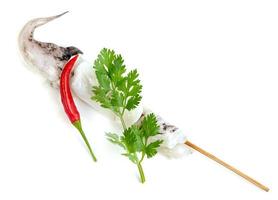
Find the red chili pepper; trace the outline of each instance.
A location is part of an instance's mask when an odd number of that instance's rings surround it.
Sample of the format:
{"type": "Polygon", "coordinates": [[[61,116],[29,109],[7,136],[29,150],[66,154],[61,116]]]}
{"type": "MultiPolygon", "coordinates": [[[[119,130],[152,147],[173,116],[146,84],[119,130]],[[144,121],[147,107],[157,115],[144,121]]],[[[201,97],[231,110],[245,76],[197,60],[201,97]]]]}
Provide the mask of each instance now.
{"type": "Polygon", "coordinates": [[[71,122],[76,128],[80,133],[89,150],[90,153],[94,161],[98,161],[97,160],[86,137],[81,125],[80,115],[77,109],[73,99],[70,87],[70,82],[71,72],[78,58],[78,55],[76,55],[68,61],[65,65],[61,74],[60,83],[60,88],[61,100],[64,107],[64,109],[68,117],[71,122]]]}

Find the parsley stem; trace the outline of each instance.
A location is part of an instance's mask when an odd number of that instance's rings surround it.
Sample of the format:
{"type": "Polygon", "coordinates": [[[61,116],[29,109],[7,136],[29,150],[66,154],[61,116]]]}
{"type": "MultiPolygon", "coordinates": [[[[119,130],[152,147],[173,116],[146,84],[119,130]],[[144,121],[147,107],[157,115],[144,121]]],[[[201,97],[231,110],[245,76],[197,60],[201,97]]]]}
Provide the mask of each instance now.
{"type": "MultiPolygon", "coordinates": [[[[145,181],[145,177],[142,165],[141,164],[144,158],[145,154],[143,151],[141,159],[139,161],[136,155],[137,165],[137,167],[140,175],[141,183],[144,183],[145,181]]],[[[123,110],[122,114],[118,115],[120,119],[123,129],[126,130],[127,128],[127,127],[123,118],[124,110],[123,110]]]]}
{"type": "Polygon", "coordinates": [[[124,130],[128,129],[127,128],[127,127],[124,121],[123,116],[124,115],[120,115],[119,117],[124,130]]]}
{"type": "Polygon", "coordinates": [[[143,151],[142,156],[139,162],[139,163],[143,163],[142,162],[145,156],[145,151],[144,153],[143,151]]]}
{"type": "Polygon", "coordinates": [[[140,174],[140,178],[142,183],[146,182],[145,181],[145,177],[144,172],[142,167],[141,162],[138,162],[137,166],[140,174]]]}

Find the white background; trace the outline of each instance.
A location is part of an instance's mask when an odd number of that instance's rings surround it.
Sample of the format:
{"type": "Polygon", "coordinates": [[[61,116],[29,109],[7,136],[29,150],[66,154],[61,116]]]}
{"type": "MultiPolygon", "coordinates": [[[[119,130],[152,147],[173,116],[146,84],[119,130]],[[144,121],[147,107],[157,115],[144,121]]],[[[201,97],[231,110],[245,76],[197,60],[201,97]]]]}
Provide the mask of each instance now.
{"type": "Polygon", "coordinates": [[[127,1],[62,1],[9,1],[1,3],[0,11],[1,29],[0,123],[0,200],[37,199],[45,200],[54,199],[135,199],[253,199],[278,199],[277,145],[278,121],[278,27],[278,1],[197,1],[153,1],[149,0],[127,1]],[[25,67],[18,53],[16,39],[21,28],[28,20],[37,17],[54,15],[67,10],[71,13],[38,29],[35,36],[39,40],[52,42],[66,46],[75,45],[85,52],[90,61],[94,60],[100,49],[104,47],[112,48],[123,55],[129,68],[138,68],[144,87],[144,102],[171,122],[177,125],[187,133],[190,140],[235,166],[270,187],[270,193],[264,192],[196,152],[179,160],[168,159],[160,155],[143,163],[147,180],[143,186],[138,180],[136,166],[119,154],[120,150],[105,139],[104,132],[116,126],[82,102],[76,101],[82,116],[84,128],[99,160],[96,164],[92,162],[79,135],[69,123],[61,105],[58,91],[54,90],[40,75],[25,67]]]}

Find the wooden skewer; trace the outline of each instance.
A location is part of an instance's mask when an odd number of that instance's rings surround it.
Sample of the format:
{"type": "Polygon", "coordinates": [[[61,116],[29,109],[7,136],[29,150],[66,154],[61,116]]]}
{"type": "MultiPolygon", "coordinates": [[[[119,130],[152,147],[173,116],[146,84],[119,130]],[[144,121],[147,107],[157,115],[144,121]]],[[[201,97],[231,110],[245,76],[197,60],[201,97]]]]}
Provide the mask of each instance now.
{"type": "Polygon", "coordinates": [[[269,191],[269,188],[262,184],[257,181],[249,176],[242,172],[230,165],[213,155],[206,151],[194,144],[189,141],[186,141],[185,144],[195,150],[202,154],[218,163],[228,169],[234,172],[235,173],[248,181],[261,189],[267,192],[269,191]]]}

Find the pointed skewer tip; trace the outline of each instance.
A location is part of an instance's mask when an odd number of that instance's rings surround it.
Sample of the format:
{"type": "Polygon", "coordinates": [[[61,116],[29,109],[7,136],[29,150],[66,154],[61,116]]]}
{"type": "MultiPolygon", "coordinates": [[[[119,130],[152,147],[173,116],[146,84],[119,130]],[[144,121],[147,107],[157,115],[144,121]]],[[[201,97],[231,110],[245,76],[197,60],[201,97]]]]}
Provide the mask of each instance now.
{"type": "Polygon", "coordinates": [[[201,148],[194,144],[189,141],[186,141],[185,144],[195,150],[207,157],[211,159],[228,169],[232,171],[246,180],[258,187],[266,192],[268,192],[270,189],[264,185],[254,179],[242,172],[232,166],[220,159],[213,155],[201,148]]]}

